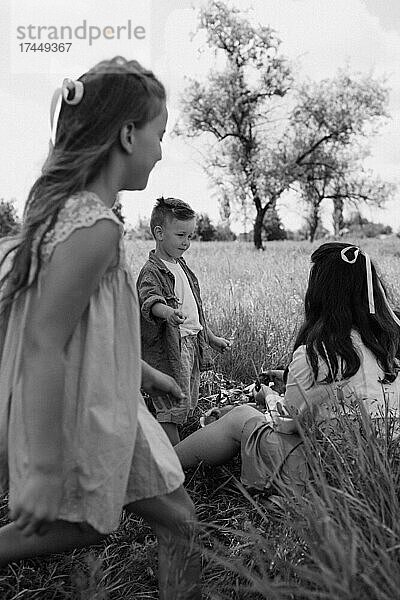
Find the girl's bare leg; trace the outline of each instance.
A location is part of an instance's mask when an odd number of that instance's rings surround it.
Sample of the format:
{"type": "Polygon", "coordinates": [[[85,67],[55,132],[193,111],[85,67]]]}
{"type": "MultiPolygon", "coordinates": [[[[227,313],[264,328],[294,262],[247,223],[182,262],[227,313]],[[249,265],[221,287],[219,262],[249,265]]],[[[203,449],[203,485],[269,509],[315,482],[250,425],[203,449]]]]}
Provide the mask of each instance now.
{"type": "Polygon", "coordinates": [[[196,431],[187,437],[174,447],[183,467],[186,468],[195,466],[202,461],[211,465],[218,465],[223,464],[233,458],[240,451],[240,444],[243,427],[247,420],[255,416],[260,417],[260,412],[254,408],[244,405],[236,407],[216,421],[196,431]]]}
{"type": "Polygon", "coordinates": [[[158,538],[159,566],[159,588],[160,600],[201,600],[200,582],[200,552],[196,546],[195,527],[195,512],[193,503],[182,486],[178,490],[166,495],[142,500],[129,504],[126,509],[146,519],[154,530],[158,538]]]}
{"type": "Polygon", "coordinates": [[[104,536],[87,524],[73,523],[59,520],[53,523],[48,532],[40,536],[36,534],[27,537],[23,535],[14,523],[7,524],[0,529],[0,566],[4,566],[8,563],[12,561],[63,552],[69,551],[99,543],[104,536]]]}

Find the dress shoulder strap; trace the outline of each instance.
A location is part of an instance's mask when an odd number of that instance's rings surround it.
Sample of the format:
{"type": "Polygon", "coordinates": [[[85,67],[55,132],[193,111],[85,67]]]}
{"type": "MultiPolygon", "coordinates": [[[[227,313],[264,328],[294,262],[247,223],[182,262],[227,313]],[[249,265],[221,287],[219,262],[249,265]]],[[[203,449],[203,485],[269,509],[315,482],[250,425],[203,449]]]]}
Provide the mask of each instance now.
{"type": "Polygon", "coordinates": [[[97,195],[91,192],[83,191],[70,197],[60,211],[56,222],[54,226],[44,237],[41,247],[41,254],[42,260],[49,260],[54,250],[58,244],[65,241],[72,233],[78,229],[93,226],[97,221],[105,219],[110,220],[117,224],[120,228],[121,238],[123,234],[123,225],[111,209],[104,205],[97,195]]]}

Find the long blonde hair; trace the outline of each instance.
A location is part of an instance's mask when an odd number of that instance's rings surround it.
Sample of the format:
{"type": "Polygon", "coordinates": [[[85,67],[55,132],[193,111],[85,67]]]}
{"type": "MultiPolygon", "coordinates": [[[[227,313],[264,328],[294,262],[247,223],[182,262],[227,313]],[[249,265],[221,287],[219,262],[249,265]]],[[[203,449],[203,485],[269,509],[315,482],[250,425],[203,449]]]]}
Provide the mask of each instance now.
{"type": "MultiPolygon", "coordinates": [[[[32,186],[25,205],[23,225],[19,244],[13,258],[12,268],[0,281],[0,293],[2,292],[2,313],[10,305],[16,296],[34,284],[37,279],[41,263],[41,245],[46,234],[53,228],[60,210],[70,196],[84,189],[107,163],[111,150],[119,141],[119,134],[122,124],[131,119],[139,129],[161,112],[165,99],[165,89],[151,71],[146,70],[136,61],[128,61],[121,57],[116,57],[111,60],[102,61],[78,79],[84,84],[84,98],[76,105],[70,105],[63,99],[59,115],[55,143],[42,169],[42,173],[32,186]],[[35,258],[36,270],[32,275],[31,268],[33,254],[35,258]]],[[[7,258],[8,251],[1,263],[7,258]]]]}

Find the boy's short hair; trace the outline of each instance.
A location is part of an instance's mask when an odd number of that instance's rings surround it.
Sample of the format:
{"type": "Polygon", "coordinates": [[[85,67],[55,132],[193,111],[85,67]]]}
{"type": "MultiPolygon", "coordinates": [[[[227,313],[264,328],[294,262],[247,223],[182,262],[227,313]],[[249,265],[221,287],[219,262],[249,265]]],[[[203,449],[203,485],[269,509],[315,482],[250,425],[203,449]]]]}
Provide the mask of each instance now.
{"type": "Polygon", "coordinates": [[[167,219],[171,220],[174,218],[178,220],[186,221],[196,217],[195,211],[185,202],[176,198],[165,198],[161,197],[156,200],[156,204],[151,212],[150,225],[151,232],[154,238],[154,228],[157,226],[163,226],[167,219]]]}

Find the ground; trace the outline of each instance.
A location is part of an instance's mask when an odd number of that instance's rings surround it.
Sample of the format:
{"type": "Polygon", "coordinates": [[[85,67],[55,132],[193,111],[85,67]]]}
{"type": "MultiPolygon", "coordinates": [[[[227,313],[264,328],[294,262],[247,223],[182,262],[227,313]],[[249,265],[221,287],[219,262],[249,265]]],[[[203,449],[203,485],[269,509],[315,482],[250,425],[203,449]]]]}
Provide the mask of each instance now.
{"type": "MultiPolygon", "coordinates": [[[[237,460],[221,468],[200,468],[187,473],[186,485],[195,502],[202,529],[204,599],[211,600],[277,599],[392,600],[398,597],[400,586],[399,453],[390,431],[379,443],[361,423],[356,431],[345,422],[336,439],[321,440],[317,431],[310,438],[309,452],[313,475],[313,486],[308,495],[296,503],[285,503],[282,510],[271,508],[264,497],[251,497],[238,483],[239,465],[237,460]]],[[[250,383],[262,367],[271,368],[287,363],[296,330],[302,318],[302,303],[307,281],[310,253],[318,244],[282,242],[269,243],[265,252],[256,252],[250,243],[195,243],[185,257],[199,277],[207,316],[212,329],[220,335],[235,336],[231,355],[215,358],[213,370],[204,378],[199,408],[182,435],[199,426],[199,417],[210,405],[209,396],[236,383],[250,383]]],[[[14,564],[0,572],[0,599],[5,600],[57,600],[68,599],[91,600],[149,600],[157,598],[155,539],[150,530],[141,520],[123,515],[120,528],[101,545],[84,551],[14,564]]],[[[400,300],[400,259],[399,240],[359,242],[376,261],[395,302],[400,300]]],[[[152,243],[130,242],[128,250],[133,272],[137,273],[152,243]]],[[[6,497],[2,498],[0,515],[4,523],[7,518],[6,497]]]]}

